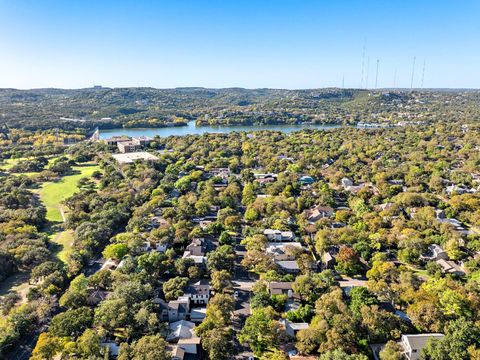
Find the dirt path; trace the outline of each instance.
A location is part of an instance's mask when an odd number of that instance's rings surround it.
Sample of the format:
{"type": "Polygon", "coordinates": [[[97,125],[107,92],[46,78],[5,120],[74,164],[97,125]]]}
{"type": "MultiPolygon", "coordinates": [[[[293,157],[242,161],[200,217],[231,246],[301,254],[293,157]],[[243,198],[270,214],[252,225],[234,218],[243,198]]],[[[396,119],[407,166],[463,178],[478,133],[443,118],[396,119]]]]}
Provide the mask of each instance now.
{"type": "Polygon", "coordinates": [[[59,209],[63,222],[66,222],[66,217],[62,206],[59,206],[59,209]]]}

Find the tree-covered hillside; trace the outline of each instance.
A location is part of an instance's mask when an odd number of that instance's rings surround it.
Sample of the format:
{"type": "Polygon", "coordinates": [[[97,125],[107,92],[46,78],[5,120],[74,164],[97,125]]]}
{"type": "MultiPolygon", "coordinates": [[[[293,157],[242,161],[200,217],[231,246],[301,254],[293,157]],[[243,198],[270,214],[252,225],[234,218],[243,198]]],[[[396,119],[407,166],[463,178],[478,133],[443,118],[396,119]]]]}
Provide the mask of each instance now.
{"type": "Polygon", "coordinates": [[[67,130],[82,128],[90,129],[96,126],[101,128],[124,127],[153,127],[182,125],[188,120],[196,120],[198,125],[215,124],[213,125],[303,123],[308,122],[353,124],[359,122],[389,123],[403,121],[424,121],[435,120],[439,114],[454,118],[466,115],[479,117],[480,91],[443,91],[363,90],[330,88],[302,90],[229,88],[225,89],[188,88],[165,89],[143,88],[112,88],[95,87],[84,89],[69,90],[59,89],[40,89],[28,90],[0,89],[0,124],[34,130],[58,127],[67,130]]]}

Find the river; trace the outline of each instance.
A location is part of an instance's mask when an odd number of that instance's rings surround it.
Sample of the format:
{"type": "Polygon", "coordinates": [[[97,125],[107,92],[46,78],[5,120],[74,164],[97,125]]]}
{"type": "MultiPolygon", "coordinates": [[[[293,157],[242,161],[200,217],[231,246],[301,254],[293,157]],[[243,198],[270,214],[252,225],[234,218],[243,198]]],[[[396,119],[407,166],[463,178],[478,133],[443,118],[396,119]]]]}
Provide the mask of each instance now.
{"type": "Polygon", "coordinates": [[[281,131],[287,133],[304,129],[329,129],[342,127],[339,125],[300,124],[296,125],[258,125],[218,126],[195,126],[195,121],[189,121],[186,126],[155,128],[123,128],[104,130],[100,130],[100,139],[104,139],[113,136],[128,136],[132,137],[143,136],[153,137],[157,135],[163,137],[174,135],[178,136],[191,135],[199,135],[207,133],[227,133],[237,131],[255,131],[266,130],[281,131]]]}

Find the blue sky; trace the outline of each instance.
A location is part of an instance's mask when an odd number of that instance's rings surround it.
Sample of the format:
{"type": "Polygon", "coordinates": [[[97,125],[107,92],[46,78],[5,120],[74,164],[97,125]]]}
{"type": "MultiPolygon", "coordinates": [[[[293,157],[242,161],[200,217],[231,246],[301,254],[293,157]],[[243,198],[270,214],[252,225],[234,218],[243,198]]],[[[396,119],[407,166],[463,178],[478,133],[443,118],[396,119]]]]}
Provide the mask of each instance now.
{"type": "Polygon", "coordinates": [[[413,56],[417,56],[413,87],[420,87],[424,60],[426,64],[424,87],[480,87],[480,1],[476,0],[327,0],[174,0],[168,1],[118,0],[0,0],[0,87],[28,88],[47,87],[79,88],[99,84],[105,86],[149,86],[162,88],[184,86],[229,87],[313,88],[342,85],[342,77],[346,87],[361,87],[362,49],[365,44],[364,87],[367,74],[367,61],[369,57],[368,86],[374,87],[376,62],[379,58],[378,87],[393,87],[395,70],[397,87],[410,87],[413,56]]]}

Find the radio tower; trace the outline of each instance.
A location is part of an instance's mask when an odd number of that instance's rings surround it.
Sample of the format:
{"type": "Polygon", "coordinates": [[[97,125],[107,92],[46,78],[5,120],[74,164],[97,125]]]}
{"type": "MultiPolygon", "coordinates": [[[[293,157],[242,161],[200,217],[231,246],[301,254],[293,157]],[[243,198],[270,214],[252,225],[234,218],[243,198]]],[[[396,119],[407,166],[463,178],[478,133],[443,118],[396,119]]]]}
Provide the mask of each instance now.
{"type": "Polygon", "coordinates": [[[422,73],[421,83],[421,87],[423,90],[424,84],[424,79],[425,71],[426,61],[424,58],[422,73]]]}
{"type": "Polygon", "coordinates": [[[365,89],[368,89],[369,73],[369,66],[370,58],[368,55],[367,60],[366,77],[365,85],[365,89]]]}
{"type": "Polygon", "coordinates": [[[393,84],[393,88],[396,88],[396,82],[397,72],[397,68],[395,68],[394,73],[393,84]]]}
{"type": "Polygon", "coordinates": [[[365,44],[363,45],[362,58],[362,63],[361,78],[360,89],[363,88],[364,72],[364,68],[365,52],[365,44]]]}
{"type": "Polygon", "coordinates": [[[375,89],[377,89],[378,76],[379,64],[379,59],[377,59],[376,70],[375,85],[375,89]]]}
{"type": "Polygon", "coordinates": [[[413,89],[414,75],[415,68],[416,56],[414,56],[413,59],[412,69],[411,82],[411,87],[409,88],[413,89]]]}

